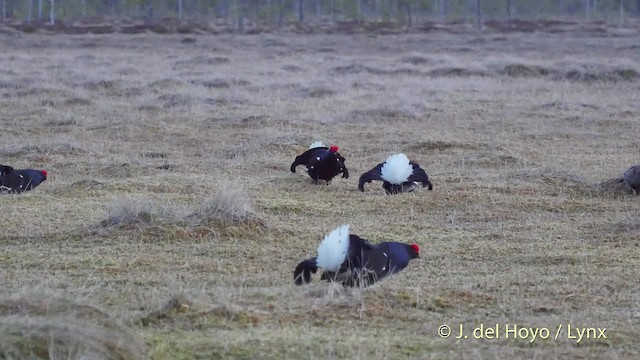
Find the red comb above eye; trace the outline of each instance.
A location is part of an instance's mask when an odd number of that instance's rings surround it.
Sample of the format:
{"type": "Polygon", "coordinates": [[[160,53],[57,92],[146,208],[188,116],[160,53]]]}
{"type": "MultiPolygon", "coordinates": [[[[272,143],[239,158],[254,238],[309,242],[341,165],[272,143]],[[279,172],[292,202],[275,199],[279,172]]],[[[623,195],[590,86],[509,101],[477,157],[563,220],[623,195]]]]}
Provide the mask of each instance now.
{"type": "Polygon", "coordinates": [[[43,174],[46,179],[47,176],[47,171],[45,170],[41,170],[42,176],[43,174]]]}
{"type": "Polygon", "coordinates": [[[338,151],[339,147],[338,149],[338,146],[332,145],[329,149],[329,151],[334,153],[338,151]]]}
{"type": "Polygon", "coordinates": [[[414,244],[410,245],[415,251],[417,253],[419,253],[420,250],[418,245],[417,244],[414,244]]]}

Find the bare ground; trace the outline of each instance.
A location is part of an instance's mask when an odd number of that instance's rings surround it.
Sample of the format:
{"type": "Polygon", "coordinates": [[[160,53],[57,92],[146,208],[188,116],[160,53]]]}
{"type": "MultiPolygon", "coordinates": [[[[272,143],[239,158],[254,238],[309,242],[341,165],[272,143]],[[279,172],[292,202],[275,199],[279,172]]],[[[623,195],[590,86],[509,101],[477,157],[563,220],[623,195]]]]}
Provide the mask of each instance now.
{"type": "MultiPolygon", "coordinates": [[[[0,116],[0,162],[17,167],[47,168],[49,180],[29,194],[1,197],[0,274],[3,296],[11,298],[35,288],[92,304],[133,333],[130,358],[177,359],[213,358],[260,359],[307,358],[638,358],[640,330],[639,201],[614,180],[638,160],[640,65],[636,29],[620,29],[603,36],[585,33],[377,35],[310,35],[192,36],[189,42],[179,35],[27,35],[0,37],[0,116]],[[407,270],[368,289],[346,290],[318,282],[298,288],[292,282],[293,266],[313,253],[322,235],[343,223],[350,223],[353,232],[376,242],[386,240],[419,242],[424,252],[407,270]],[[374,183],[361,194],[356,187],[358,175],[400,150],[427,169],[435,190],[389,197],[374,183]],[[287,167],[314,140],[339,145],[353,177],[319,187],[287,167]],[[441,324],[468,329],[497,324],[550,329],[551,339],[441,339],[436,332],[441,324]],[[553,334],[559,324],[607,329],[605,339],[569,339],[565,330],[556,341],[553,334]]],[[[10,307],[0,315],[0,330],[20,323],[8,320],[28,316],[10,307]]],[[[23,348],[0,343],[0,358],[23,348]]],[[[81,352],[68,352],[68,358],[80,358],[81,352]]]]}

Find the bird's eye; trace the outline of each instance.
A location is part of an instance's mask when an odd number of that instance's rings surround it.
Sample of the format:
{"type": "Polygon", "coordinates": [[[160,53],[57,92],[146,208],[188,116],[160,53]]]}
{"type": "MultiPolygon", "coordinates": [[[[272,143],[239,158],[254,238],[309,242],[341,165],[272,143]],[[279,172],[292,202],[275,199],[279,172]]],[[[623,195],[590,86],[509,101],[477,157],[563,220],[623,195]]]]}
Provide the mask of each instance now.
{"type": "Polygon", "coordinates": [[[318,162],[320,159],[320,157],[315,158],[317,159],[318,162]]]}

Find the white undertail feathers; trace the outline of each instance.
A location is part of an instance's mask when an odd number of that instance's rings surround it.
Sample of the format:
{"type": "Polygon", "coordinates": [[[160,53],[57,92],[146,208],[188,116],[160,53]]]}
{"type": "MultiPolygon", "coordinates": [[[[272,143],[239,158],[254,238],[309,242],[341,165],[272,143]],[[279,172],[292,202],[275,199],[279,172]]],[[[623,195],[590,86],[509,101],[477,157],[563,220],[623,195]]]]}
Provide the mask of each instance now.
{"type": "Polygon", "coordinates": [[[312,149],[320,147],[327,147],[320,141],[315,141],[317,142],[313,142],[310,146],[309,149],[312,149]]]}
{"type": "Polygon", "coordinates": [[[381,175],[382,179],[392,184],[399,185],[406,181],[413,172],[413,167],[410,163],[406,155],[402,153],[400,153],[391,156],[387,159],[381,169],[381,175]]]}
{"type": "Polygon", "coordinates": [[[326,271],[335,272],[338,270],[347,257],[350,243],[349,236],[349,224],[343,224],[326,235],[318,247],[316,261],[316,266],[326,271]]]}

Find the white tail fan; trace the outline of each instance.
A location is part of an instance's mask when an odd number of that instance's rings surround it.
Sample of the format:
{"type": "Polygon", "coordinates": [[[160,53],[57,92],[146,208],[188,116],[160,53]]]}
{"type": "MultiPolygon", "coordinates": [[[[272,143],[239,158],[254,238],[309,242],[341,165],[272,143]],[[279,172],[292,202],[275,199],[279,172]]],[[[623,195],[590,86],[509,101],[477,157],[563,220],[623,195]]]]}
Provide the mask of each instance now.
{"type": "Polygon", "coordinates": [[[318,247],[316,261],[316,266],[326,271],[335,272],[338,270],[347,257],[350,242],[349,237],[349,224],[343,224],[326,235],[318,247]]]}
{"type": "Polygon", "coordinates": [[[309,149],[312,149],[320,147],[327,147],[320,141],[315,141],[317,142],[313,142],[310,146],[309,149]]]}
{"type": "Polygon", "coordinates": [[[400,184],[406,181],[413,172],[413,167],[410,163],[406,155],[402,153],[400,153],[391,156],[387,159],[381,169],[381,175],[382,179],[396,185],[400,184]]]}

